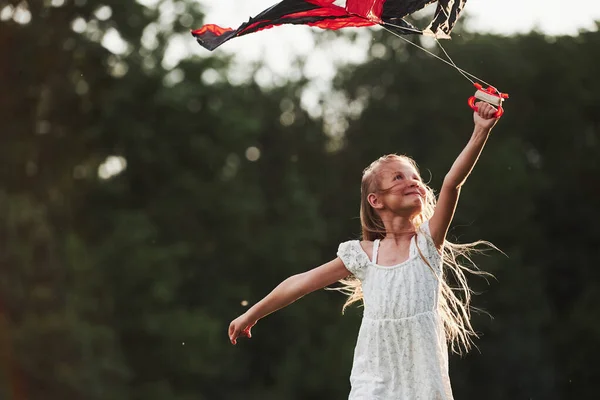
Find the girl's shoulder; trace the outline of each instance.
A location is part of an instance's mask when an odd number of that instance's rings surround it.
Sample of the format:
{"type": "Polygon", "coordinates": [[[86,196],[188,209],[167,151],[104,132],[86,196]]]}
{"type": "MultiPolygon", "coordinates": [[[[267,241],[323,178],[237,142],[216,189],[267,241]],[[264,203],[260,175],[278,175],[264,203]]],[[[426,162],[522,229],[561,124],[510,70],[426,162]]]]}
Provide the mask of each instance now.
{"type": "Polygon", "coordinates": [[[426,234],[427,236],[431,237],[430,226],[429,228],[430,221],[431,220],[427,219],[420,224],[417,229],[417,232],[420,232],[419,231],[426,234]]]}
{"type": "Polygon", "coordinates": [[[339,245],[337,255],[342,261],[348,270],[358,278],[361,279],[364,277],[365,269],[368,267],[373,249],[373,242],[369,241],[352,240],[344,242],[339,245]]]}
{"type": "Polygon", "coordinates": [[[345,247],[353,247],[363,251],[364,252],[368,254],[371,254],[373,250],[374,245],[374,241],[366,240],[352,239],[354,240],[350,240],[340,243],[339,247],[340,246],[345,247]]]}
{"type": "Polygon", "coordinates": [[[361,240],[363,241],[358,241],[360,246],[364,252],[367,256],[369,260],[372,259],[374,245],[374,241],[365,240],[361,240]]]}
{"type": "Polygon", "coordinates": [[[350,240],[340,244],[340,249],[346,249],[351,250],[355,253],[361,256],[366,256],[369,260],[372,259],[373,252],[374,246],[374,241],[366,240],[350,240]]]}
{"type": "Polygon", "coordinates": [[[442,250],[437,248],[432,237],[429,225],[429,220],[426,220],[418,227],[416,240],[418,251],[420,251],[426,256],[432,260],[435,264],[439,264],[442,260],[441,251],[442,250]]]}

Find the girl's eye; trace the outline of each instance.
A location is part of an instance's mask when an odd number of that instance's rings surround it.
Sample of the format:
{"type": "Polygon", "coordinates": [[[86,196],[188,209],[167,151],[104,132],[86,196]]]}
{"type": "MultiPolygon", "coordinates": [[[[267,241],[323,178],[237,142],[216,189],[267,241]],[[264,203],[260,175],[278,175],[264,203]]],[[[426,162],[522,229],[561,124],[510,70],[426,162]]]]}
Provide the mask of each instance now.
{"type": "Polygon", "coordinates": [[[402,179],[402,175],[401,174],[397,174],[395,177],[396,180],[401,179],[402,179]]]}

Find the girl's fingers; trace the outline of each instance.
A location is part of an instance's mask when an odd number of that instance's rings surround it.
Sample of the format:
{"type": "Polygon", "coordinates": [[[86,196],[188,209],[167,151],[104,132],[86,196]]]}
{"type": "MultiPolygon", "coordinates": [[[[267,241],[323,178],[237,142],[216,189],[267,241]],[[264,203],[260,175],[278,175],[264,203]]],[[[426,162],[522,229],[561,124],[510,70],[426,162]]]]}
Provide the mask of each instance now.
{"type": "Polygon", "coordinates": [[[251,330],[255,323],[248,325],[242,330],[236,322],[237,321],[234,321],[230,324],[229,328],[228,333],[231,343],[235,345],[237,342],[237,338],[241,336],[247,336],[245,337],[250,338],[252,337],[251,330]]]}
{"type": "Polygon", "coordinates": [[[236,344],[236,339],[239,335],[239,331],[236,327],[234,323],[235,322],[232,322],[229,327],[228,334],[230,340],[232,344],[236,344]]]}
{"type": "Polygon", "coordinates": [[[487,118],[487,114],[489,111],[489,105],[486,103],[482,103],[479,107],[479,113],[481,117],[486,118],[487,118]]]}
{"type": "Polygon", "coordinates": [[[487,103],[483,102],[479,102],[477,106],[478,106],[478,113],[481,117],[485,119],[489,119],[493,118],[497,110],[491,105],[487,103]]]}

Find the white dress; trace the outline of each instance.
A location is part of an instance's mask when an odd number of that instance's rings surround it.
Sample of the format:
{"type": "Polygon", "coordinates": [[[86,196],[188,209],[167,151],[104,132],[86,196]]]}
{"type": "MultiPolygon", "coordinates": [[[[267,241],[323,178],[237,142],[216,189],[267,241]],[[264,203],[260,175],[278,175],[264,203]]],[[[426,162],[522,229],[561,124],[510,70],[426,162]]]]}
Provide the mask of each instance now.
{"type": "Polygon", "coordinates": [[[403,263],[392,266],[381,266],[376,263],[379,241],[374,241],[373,260],[370,260],[358,241],[350,241],[340,244],[337,254],[350,272],[362,282],[364,301],[364,313],[358,336],[350,380],[351,384],[350,400],[453,400],[448,371],[448,351],[442,321],[437,310],[441,287],[431,267],[439,274],[443,263],[434,244],[426,221],[411,240],[409,258],[403,263]],[[427,265],[420,256],[419,249],[431,266],[427,265]]]}

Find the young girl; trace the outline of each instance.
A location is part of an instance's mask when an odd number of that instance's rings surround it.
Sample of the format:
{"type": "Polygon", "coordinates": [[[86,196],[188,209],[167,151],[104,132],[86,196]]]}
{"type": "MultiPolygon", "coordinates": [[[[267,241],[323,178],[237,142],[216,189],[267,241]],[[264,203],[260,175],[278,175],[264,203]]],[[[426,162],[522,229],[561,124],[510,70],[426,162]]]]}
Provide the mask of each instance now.
{"type": "Polygon", "coordinates": [[[461,344],[467,351],[474,333],[469,321],[470,293],[462,269],[475,272],[457,264],[456,257],[475,245],[457,245],[447,242],[445,238],[455,211],[461,188],[476,162],[497,119],[493,116],[497,110],[487,103],[478,103],[478,111],[474,113],[475,128],[470,140],[445,177],[437,203],[431,189],[423,183],[414,161],[406,156],[388,155],[377,160],[363,171],[360,210],[363,241],[350,241],[340,244],[336,259],[307,272],[292,276],[281,283],[267,296],[230,324],[228,334],[233,345],[241,335],[251,338],[251,329],[258,320],[311,292],[339,281],[350,296],[344,307],[356,301],[364,300],[364,313],[358,337],[350,380],[351,384],[350,400],[449,400],[453,398],[449,379],[447,341],[455,351],[461,344]],[[460,300],[444,280],[446,270],[453,272],[464,296],[460,300]]]}

